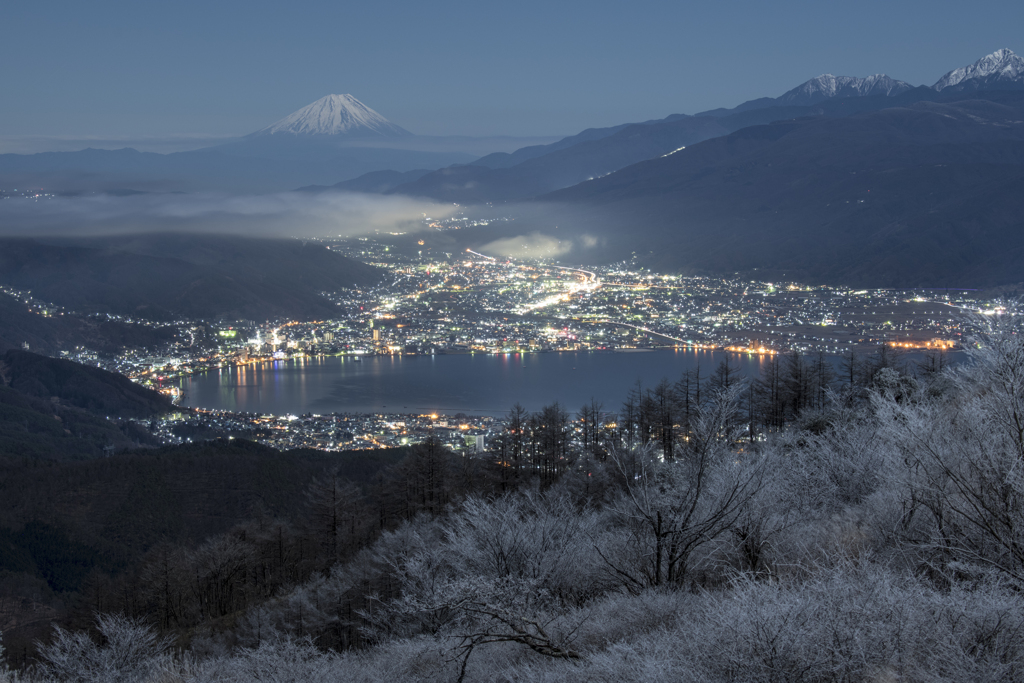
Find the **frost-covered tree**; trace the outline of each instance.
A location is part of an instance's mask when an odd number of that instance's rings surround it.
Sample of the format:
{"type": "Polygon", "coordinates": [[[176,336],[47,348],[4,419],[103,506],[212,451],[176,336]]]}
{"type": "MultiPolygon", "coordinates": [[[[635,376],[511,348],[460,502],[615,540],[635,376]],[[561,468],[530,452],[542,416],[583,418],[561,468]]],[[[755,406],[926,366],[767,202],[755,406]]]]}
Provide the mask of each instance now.
{"type": "Polygon", "coordinates": [[[170,647],[170,641],[158,636],[154,630],[140,621],[117,615],[99,615],[96,620],[96,627],[100,640],[96,641],[87,632],[68,632],[56,626],[51,643],[38,647],[42,662],[39,670],[46,679],[68,683],[133,683],[145,681],[162,666],[164,655],[170,647]]]}
{"type": "Polygon", "coordinates": [[[607,536],[608,546],[601,554],[608,567],[627,589],[636,592],[649,587],[684,583],[696,554],[734,527],[745,507],[760,489],[766,460],[754,454],[737,454],[734,448],[739,434],[735,419],[739,387],[718,391],[713,399],[701,406],[692,424],[692,437],[671,462],[662,461],[652,449],[615,452],[612,458],[620,474],[623,492],[613,509],[618,527],[607,536]]]}
{"type": "Polygon", "coordinates": [[[603,594],[610,587],[591,542],[599,517],[593,512],[576,508],[570,501],[556,495],[505,495],[491,502],[470,497],[444,525],[444,541],[400,557],[393,567],[400,583],[400,597],[382,602],[365,616],[372,621],[379,638],[427,633],[443,640],[449,659],[459,662],[463,674],[471,653],[480,646],[499,643],[516,643],[542,655],[558,658],[577,658],[571,643],[577,624],[563,615],[603,594]]]}
{"type": "Polygon", "coordinates": [[[949,562],[965,563],[981,570],[995,570],[1024,588],[1024,339],[1014,330],[1000,330],[984,338],[980,347],[972,353],[973,365],[958,374],[953,395],[928,401],[899,385],[895,391],[886,386],[875,398],[876,413],[887,435],[903,454],[915,505],[907,511],[907,518],[925,514],[928,523],[917,543],[929,551],[931,564],[944,573],[949,562]]]}

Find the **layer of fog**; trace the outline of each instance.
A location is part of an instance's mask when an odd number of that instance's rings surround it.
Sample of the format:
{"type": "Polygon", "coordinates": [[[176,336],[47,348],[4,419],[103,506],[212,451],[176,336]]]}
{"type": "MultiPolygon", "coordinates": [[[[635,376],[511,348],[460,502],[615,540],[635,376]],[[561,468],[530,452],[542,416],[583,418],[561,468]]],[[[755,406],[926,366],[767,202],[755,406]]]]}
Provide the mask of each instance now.
{"type": "Polygon", "coordinates": [[[370,236],[394,245],[402,254],[430,259],[462,252],[468,248],[494,258],[558,260],[565,264],[596,265],[622,258],[601,215],[583,208],[543,203],[468,207],[411,197],[339,192],[287,192],[256,195],[150,193],[129,195],[96,194],[73,196],[8,197],[0,200],[0,237],[29,237],[54,240],[133,235],[152,233],[221,234],[250,237],[335,238],[370,236]]]}
{"type": "Polygon", "coordinates": [[[247,196],[212,194],[143,194],[124,196],[101,194],[72,197],[8,198],[0,201],[0,236],[48,237],[53,236],[92,236],[172,231],[232,234],[261,237],[324,237],[412,231],[425,227],[424,217],[442,218],[452,214],[455,206],[412,198],[350,193],[307,193],[289,192],[247,196]]]}
{"type": "Polygon", "coordinates": [[[528,234],[511,236],[492,241],[479,247],[479,251],[489,256],[523,259],[549,259],[565,256],[583,249],[590,249],[595,247],[599,244],[599,240],[593,236],[584,234],[572,239],[562,239],[539,232],[533,232],[528,234]]]}

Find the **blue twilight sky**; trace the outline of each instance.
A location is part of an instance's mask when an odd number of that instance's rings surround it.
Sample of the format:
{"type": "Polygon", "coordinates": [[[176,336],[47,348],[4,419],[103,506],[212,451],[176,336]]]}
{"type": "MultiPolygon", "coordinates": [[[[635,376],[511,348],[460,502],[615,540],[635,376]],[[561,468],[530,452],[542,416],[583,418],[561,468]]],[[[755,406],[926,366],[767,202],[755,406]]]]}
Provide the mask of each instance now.
{"type": "Polygon", "coordinates": [[[916,84],[931,84],[945,73],[1003,47],[1024,53],[1024,1],[943,1],[829,2],[729,0],[693,2],[642,0],[519,0],[515,2],[374,0],[194,1],[38,1],[5,3],[0,11],[0,136],[229,136],[250,133],[329,93],[350,93],[396,123],[416,133],[439,135],[549,135],[736,104],[759,96],[775,96],[820,73],[863,76],[879,72],[916,84]]]}

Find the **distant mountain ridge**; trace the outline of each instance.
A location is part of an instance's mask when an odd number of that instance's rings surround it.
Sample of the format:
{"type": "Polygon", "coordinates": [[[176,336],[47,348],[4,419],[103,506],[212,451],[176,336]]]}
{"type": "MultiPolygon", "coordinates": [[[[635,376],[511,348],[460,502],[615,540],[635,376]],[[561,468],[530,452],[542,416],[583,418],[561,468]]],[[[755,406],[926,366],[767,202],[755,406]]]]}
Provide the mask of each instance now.
{"type": "MultiPolygon", "coordinates": [[[[527,147],[510,154],[488,155],[468,165],[455,165],[429,173],[409,182],[384,189],[386,193],[402,194],[467,204],[528,199],[604,176],[645,160],[674,152],[681,148],[738,131],[745,127],[804,117],[840,117],[897,106],[910,106],[919,101],[939,101],[959,97],[959,90],[973,83],[981,90],[1013,89],[1019,83],[1024,88],[1024,61],[1005,48],[947,76],[962,86],[941,94],[937,88],[917,87],[880,73],[864,78],[824,74],[807,81],[780,96],[747,101],[731,109],[716,109],[691,116],[676,114],[661,120],[590,130],[550,145],[527,147]]],[[[355,179],[357,186],[387,188],[386,184],[376,183],[355,179]]]]}
{"type": "Polygon", "coordinates": [[[998,90],[961,94],[959,101],[924,101],[839,117],[805,117],[745,128],[661,158],[650,159],[601,178],[547,195],[553,209],[573,205],[594,218],[587,223],[588,233],[605,242],[605,259],[613,260],[634,254],[642,264],[658,270],[712,273],[754,273],[762,279],[782,278],[869,287],[985,287],[1021,282],[1024,239],[1024,91],[998,90]]]}
{"type": "Polygon", "coordinates": [[[298,188],[296,192],[318,193],[334,191],[360,192],[374,194],[384,194],[402,185],[414,182],[432,171],[425,169],[419,169],[406,172],[390,171],[377,171],[368,173],[358,177],[329,186],[315,185],[298,188]]]}
{"type": "Polygon", "coordinates": [[[951,71],[937,81],[932,87],[935,91],[957,91],[1002,88],[1016,89],[1020,88],[1024,89],[1024,60],[1009,49],[1001,49],[967,66],[951,71]]]}
{"type": "Polygon", "coordinates": [[[841,76],[835,76],[831,74],[822,74],[775,99],[778,104],[803,106],[834,98],[859,97],[878,95],[892,97],[913,89],[912,85],[903,81],[895,80],[884,74],[877,74],[864,78],[841,76]]]}
{"type": "Polygon", "coordinates": [[[776,98],[765,97],[747,101],[733,108],[720,108],[698,113],[696,117],[711,116],[720,117],[742,112],[776,107],[797,106],[809,106],[832,100],[865,97],[896,97],[914,89],[909,83],[894,79],[884,74],[876,74],[865,78],[827,74],[822,74],[805,82],[776,98]]]}

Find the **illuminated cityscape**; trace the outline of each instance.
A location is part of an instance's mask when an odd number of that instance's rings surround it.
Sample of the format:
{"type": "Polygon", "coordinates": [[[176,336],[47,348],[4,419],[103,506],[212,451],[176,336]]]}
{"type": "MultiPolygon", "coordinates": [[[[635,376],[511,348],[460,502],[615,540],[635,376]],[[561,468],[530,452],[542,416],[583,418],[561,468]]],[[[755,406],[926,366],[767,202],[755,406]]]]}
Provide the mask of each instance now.
{"type": "MultiPolygon", "coordinates": [[[[64,357],[116,371],[180,399],[179,377],[212,369],[318,356],[408,355],[620,351],[674,347],[713,349],[745,354],[824,353],[829,354],[868,353],[885,344],[903,350],[954,350],[974,330],[978,317],[1016,310],[1012,303],[979,299],[975,292],[867,290],[652,273],[625,262],[601,267],[564,265],[554,260],[500,258],[476,252],[407,255],[385,240],[366,237],[328,242],[331,249],[387,269],[389,275],[376,288],[323,293],[337,306],[337,317],[319,321],[280,320],[271,322],[182,320],[165,323],[103,315],[127,324],[175,328],[174,341],[161,348],[130,348],[112,356],[81,346],[59,352],[64,357]]],[[[225,434],[248,438],[280,448],[358,449],[400,446],[420,441],[431,432],[456,449],[471,452],[481,448],[502,422],[491,417],[383,414],[278,416],[194,410],[173,414],[152,427],[168,443],[225,434]]],[[[71,312],[31,297],[31,293],[4,288],[1,293],[15,298],[39,316],[61,316],[71,312]]],[[[459,229],[459,219],[442,223],[427,218],[432,229],[459,229]]]]}

